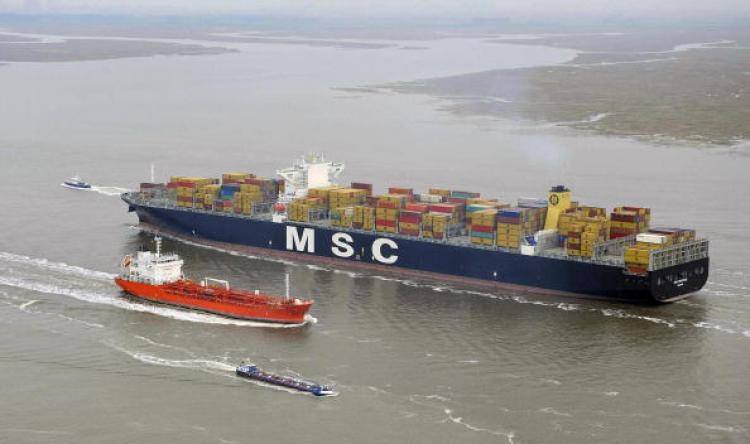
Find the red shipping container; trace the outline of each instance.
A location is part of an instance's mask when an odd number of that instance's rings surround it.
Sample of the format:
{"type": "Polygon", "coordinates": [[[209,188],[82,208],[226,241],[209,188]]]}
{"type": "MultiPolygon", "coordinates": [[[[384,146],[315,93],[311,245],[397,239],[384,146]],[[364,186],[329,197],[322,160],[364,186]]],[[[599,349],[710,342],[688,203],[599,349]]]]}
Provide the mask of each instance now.
{"type": "Polygon", "coordinates": [[[270,181],[271,183],[271,179],[261,179],[253,177],[251,178],[245,178],[241,183],[256,185],[260,186],[265,185],[267,185],[270,181]]]}
{"type": "Polygon", "coordinates": [[[401,211],[399,215],[399,220],[403,222],[415,223],[419,223],[421,219],[421,213],[402,211],[401,211]]]}
{"type": "Polygon", "coordinates": [[[453,203],[461,204],[465,204],[466,200],[465,198],[451,197],[450,196],[447,200],[448,202],[453,203]]]}
{"type": "Polygon", "coordinates": [[[424,203],[407,203],[405,207],[405,209],[409,211],[413,211],[421,213],[426,213],[429,209],[429,205],[424,203]]]}
{"type": "Polygon", "coordinates": [[[377,207],[383,208],[398,209],[398,205],[394,202],[382,200],[378,200],[377,203],[377,207]]]}
{"type": "Polygon", "coordinates": [[[395,228],[396,224],[396,221],[391,220],[377,219],[376,220],[376,226],[387,227],[395,228]]]}
{"type": "Polygon", "coordinates": [[[366,190],[368,196],[372,196],[373,186],[374,185],[365,183],[352,182],[350,187],[354,189],[359,189],[366,190]]]}
{"type": "Polygon", "coordinates": [[[402,229],[398,232],[401,234],[413,236],[419,236],[419,230],[408,230],[402,229]]]}
{"type": "Polygon", "coordinates": [[[473,231],[491,233],[495,231],[495,227],[493,226],[486,226],[482,225],[472,224],[471,226],[471,230],[473,231]]]}
{"type": "Polygon", "coordinates": [[[453,203],[443,203],[439,204],[429,204],[429,211],[433,212],[446,213],[452,213],[457,209],[457,204],[453,203]]]}
{"type": "Polygon", "coordinates": [[[641,217],[636,214],[611,213],[610,217],[612,221],[625,222],[639,222],[641,217]]]}
{"type": "Polygon", "coordinates": [[[170,189],[174,189],[178,187],[179,186],[177,182],[168,182],[167,184],[167,188],[170,189]]]}
{"type": "Polygon", "coordinates": [[[409,188],[395,187],[392,187],[388,188],[388,193],[391,194],[403,195],[412,196],[413,194],[413,189],[409,188]]]}

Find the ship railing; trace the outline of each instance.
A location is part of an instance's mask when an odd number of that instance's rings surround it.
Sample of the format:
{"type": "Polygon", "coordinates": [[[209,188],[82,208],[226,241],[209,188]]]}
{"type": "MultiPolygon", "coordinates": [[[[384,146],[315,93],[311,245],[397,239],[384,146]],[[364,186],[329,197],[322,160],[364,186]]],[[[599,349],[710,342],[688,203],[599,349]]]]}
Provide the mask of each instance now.
{"type": "Polygon", "coordinates": [[[649,255],[649,262],[648,271],[654,271],[703,259],[708,257],[709,251],[709,241],[706,239],[699,239],[694,241],[684,242],[667,247],[663,249],[651,251],[649,255]]]}
{"type": "Polygon", "coordinates": [[[636,239],[635,235],[626,236],[605,241],[594,244],[592,258],[601,258],[604,256],[623,256],[624,252],[627,247],[635,245],[636,239]]]}

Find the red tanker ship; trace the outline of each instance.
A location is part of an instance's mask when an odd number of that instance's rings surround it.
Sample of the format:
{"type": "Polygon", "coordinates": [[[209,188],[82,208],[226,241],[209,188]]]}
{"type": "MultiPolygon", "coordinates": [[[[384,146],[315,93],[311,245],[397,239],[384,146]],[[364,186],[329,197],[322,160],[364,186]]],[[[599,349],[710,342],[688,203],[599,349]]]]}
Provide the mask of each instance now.
{"type": "Polygon", "coordinates": [[[288,279],[287,283],[287,296],[282,297],[262,294],[257,290],[253,292],[244,290],[231,289],[227,281],[207,278],[198,283],[185,278],[182,272],[183,261],[177,254],[161,254],[161,238],[155,237],[156,252],[144,251],[139,252],[134,256],[128,255],[123,258],[121,274],[115,278],[115,283],[131,295],[148,300],[222,315],[242,319],[294,324],[305,322],[305,317],[314,302],[313,300],[302,300],[288,296],[288,279]]]}

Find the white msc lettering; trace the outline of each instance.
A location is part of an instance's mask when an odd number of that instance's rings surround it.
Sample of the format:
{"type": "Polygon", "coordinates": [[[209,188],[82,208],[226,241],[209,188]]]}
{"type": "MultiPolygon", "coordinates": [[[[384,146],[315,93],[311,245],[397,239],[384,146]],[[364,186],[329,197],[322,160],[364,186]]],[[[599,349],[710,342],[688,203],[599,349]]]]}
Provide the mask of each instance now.
{"type": "Polygon", "coordinates": [[[309,253],[314,253],[315,237],[315,231],[311,228],[303,228],[302,235],[300,236],[296,226],[287,226],[286,237],[286,250],[295,250],[301,252],[306,250],[309,253]]]}
{"type": "Polygon", "coordinates": [[[333,254],[339,257],[344,258],[348,258],[354,255],[354,249],[350,244],[354,241],[350,234],[338,232],[332,236],[332,243],[334,244],[331,249],[333,254]]]}
{"type": "Polygon", "coordinates": [[[385,264],[393,264],[398,260],[398,255],[392,254],[388,256],[384,256],[381,250],[383,245],[387,245],[390,249],[394,250],[398,250],[398,245],[392,239],[384,238],[379,238],[374,241],[372,245],[372,253],[374,258],[379,262],[385,264]]]}

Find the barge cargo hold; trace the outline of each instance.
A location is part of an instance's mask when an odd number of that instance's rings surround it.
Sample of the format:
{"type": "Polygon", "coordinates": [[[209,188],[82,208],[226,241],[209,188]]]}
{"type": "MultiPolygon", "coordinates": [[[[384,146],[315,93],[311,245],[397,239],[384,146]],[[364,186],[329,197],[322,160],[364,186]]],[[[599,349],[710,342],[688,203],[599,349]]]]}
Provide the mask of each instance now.
{"type": "MultiPolygon", "coordinates": [[[[378,231],[375,223],[368,223],[368,205],[381,208],[371,195],[362,200],[357,193],[347,191],[347,199],[354,199],[351,217],[340,209],[323,207],[319,197],[306,197],[311,189],[324,189],[344,167],[313,156],[288,169],[277,172],[286,181],[278,191],[278,199],[259,198],[255,203],[237,203],[237,211],[227,211],[227,200],[212,203],[211,208],[193,195],[193,206],[182,205],[166,192],[130,192],[122,195],[130,210],[136,213],[142,226],[169,236],[228,249],[256,254],[330,263],[340,266],[420,276],[440,280],[527,290],[534,292],[600,298],[639,303],[661,303],[674,301],[700,290],[707,280],[709,267],[708,241],[695,237],[695,231],[678,229],[653,229],[649,236],[637,237],[648,229],[650,210],[620,206],[613,213],[618,235],[610,235],[610,219],[603,209],[576,206],[570,199],[570,191],[562,187],[552,188],[545,203],[520,201],[519,205],[537,208],[528,211],[489,200],[482,204],[496,209],[496,223],[488,208],[470,208],[479,197],[441,197],[445,203],[435,209],[446,213],[426,213],[419,224],[414,214],[421,206],[412,204],[401,221],[408,226],[404,233],[391,229],[378,231]],[[292,220],[288,207],[296,206],[305,210],[304,220],[292,220]],[[365,208],[364,222],[357,224],[358,208],[365,208]],[[518,213],[526,217],[522,225],[513,225],[518,213]],[[466,209],[476,212],[474,230],[466,209]],[[325,178],[319,172],[325,168],[325,178]]],[[[414,195],[411,190],[391,189],[404,192],[405,202],[436,200],[443,189],[432,189],[430,194],[414,195]]],[[[393,192],[382,199],[383,207],[402,206],[393,192]]]]}

